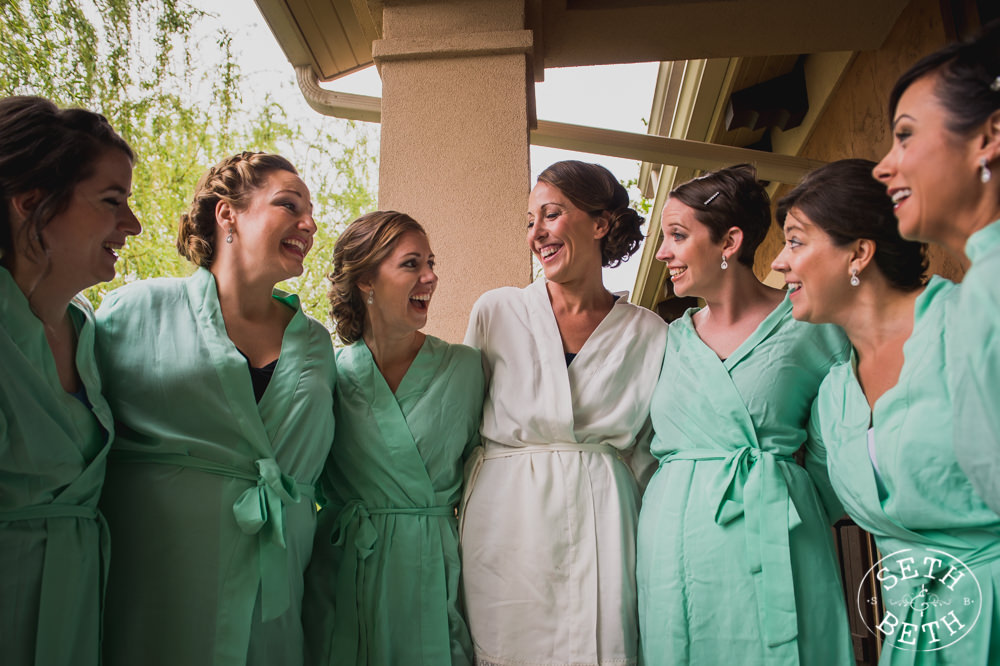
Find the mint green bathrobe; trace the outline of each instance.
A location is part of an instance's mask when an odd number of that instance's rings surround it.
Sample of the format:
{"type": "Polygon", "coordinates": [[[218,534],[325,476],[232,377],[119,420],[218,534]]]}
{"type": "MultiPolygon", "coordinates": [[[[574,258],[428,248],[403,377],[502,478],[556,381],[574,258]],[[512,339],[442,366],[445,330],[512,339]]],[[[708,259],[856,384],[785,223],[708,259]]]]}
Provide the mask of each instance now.
{"type": "Polygon", "coordinates": [[[333,440],[334,422],[332,402],[336,376],[334,353],[327,329],[301,312],[297,297],[275,291],[274,297],[296,311],[284,333],[278,364],[260,403],[255,402],[247,362],[227,336],[212,273],[200,268],[191,278],[145,280],[109,293],[98,312],[99,358],[108,396],[118,427],[102,503],[114,541],[105,626],[105,662],[110,665],[219,666],[255,664],[294,666],[303,662],[301,611],[303,576],[311,552],[316,513],[313,490],[333,440]]]}
{"type": "Polygon", "coordinates": [[[108,530],[97,506],[104,478],[112,425],[111,415],[102,393],[94,356],[94,317],[88,302],[80,296],[70,303],[69,312],[77,331],[76,365],[90,408],[62,388],[43,327],[8,271],[0,266],[0,504],[0,661],[7,666],[96,666],[99,662],[100,618],[109,547],[108,530]]]}
{"type": "MultiPolygon", "coordinates": [[[[917,632],[917,644],[892,647],[904,636],[901,629],[893,629],[883,649],[880,665],[923,664],[964,666],[1000,664],[1000,519],[979,497],[956,462],[952,441],[952,398],[946,361],[950,344],[944,329],[957,323],[953,315],[958,288],[936,275],[916,300],[913,332],[903,347],[905,359],[897,384],[882,394],[871,411],[855,374],[853,358],[835,366],[821,387],[812,422],[826,446],[831,482],[848,513],[860,526],[873,534],[882,557],[909,550],[916,554],[912,567],[921,574],[905,580],[898,574],[882,583],[886,611],[903,621],[926,625],[956,610],[960,620],[968,620],[965,609],[979,609],[979,617],[972,630],[951,645],[936,650],[931,631],[917,632]],[[924,576],[930,571],[922,559],[929,555],[945,561],[941,555],[930,551],[944,552],[963,561],[974,575],[981,592],[968,589],[971,579],[967,574],[957,596],[924,576]],[[908,606],[899,603],[905,598],[915,599],[924,597],[933,602],[921,614],[919,605],[908,606]],[[877,472],[869,455],[867,430],[872,423],[877,472]]],[[[941,626],[937,627],[938,646],[950,634],[941,626]]],[[[901,572],[903,567],[893,565],[885,570],[901,572]]]]}
{"type": "Polygon", "coordinates": [[[329,503],[321,510],[313,555],[307,575],[307,593],[303,611],[307,635],[307,662],[312,666],[438,666],[471,664],[472,652],[467,626],[460,609],[460,567],[455,510],[461,495],[463,455],[477,442],[484,395],[484,379],[480,352],[428,336],[394,395],[390,390],[363,340],[339,351],[335,441],[320,486],[329,503]]]}
{"type": "Polygon", "coordinates": [[[953,343],[953,354],[949,361],[953,365],[955,454],[977,492],[996,514],[1000,514],[1000,220],[978,231],[968,239],[965,252],[973,264],[962,281],[959,305],[948,331],[953,343]]]}
{"type": "Polygon", "coordinates": [[[654,434],[651,450],[661,463],[644,494],[638,528],[637,563],[641,658],[643,665],[853,665],[850,634],[830,525],[842,512],[826,480],[823,450],[807,439],[807,424],[815,395],[828,368],[847,353],[847,341],[839,329],[794,321],[787,297],[725,361],[703,342],[694,328],[691,310],[669,326],[662,372],[650,405],[654,434]],[[805,445],[805,470],[792,458],[805,445]]]}

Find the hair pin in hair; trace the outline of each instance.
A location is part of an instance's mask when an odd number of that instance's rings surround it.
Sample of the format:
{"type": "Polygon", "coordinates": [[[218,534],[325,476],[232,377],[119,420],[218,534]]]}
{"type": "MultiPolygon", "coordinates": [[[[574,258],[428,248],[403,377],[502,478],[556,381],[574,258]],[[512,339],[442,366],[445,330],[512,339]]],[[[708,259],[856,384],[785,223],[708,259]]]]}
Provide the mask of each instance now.
{"type": "Polygon", "coordinates": [[[719,196],[720,192],[721,191],[716,191],[716,192],[709,197],[709,198],[704,201],[704,205],[708,205],[719,196]]]}
{"type": "Polygon", "coordinates": [[[994,92],[1000,92],[1000,76],[997,76],[989,85],[990,90],[994,92]]]}

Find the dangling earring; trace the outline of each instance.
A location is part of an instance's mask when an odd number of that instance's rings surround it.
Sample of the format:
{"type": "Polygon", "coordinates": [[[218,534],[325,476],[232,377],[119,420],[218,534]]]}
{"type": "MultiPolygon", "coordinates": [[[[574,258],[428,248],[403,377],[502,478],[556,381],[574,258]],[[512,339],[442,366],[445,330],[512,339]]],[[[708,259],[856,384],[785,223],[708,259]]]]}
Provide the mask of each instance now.
{"type": "Polygon", "coordinates": [[[726,270],[728,267],[727,257],[723,253],[722,257],[722,261],[720,265],[721,270],[726,270]]]}
{"type": "Polygon", "coordinates": [[[850,285],[853,287],[858,287],[860,283],[860,279],[858,275],[858,270],[854,267],[851,272],[850,285]]]}
{"type": "Polygon", "coordinates": [[[369,291],[367,299],[367,304],[371,306],[374,302],[374,291],[373,289],[369,291]]]}
{"type": "Polygon", "coordinates": [[[228,230],[228,235],[227,235],[225,240],[227,244],[231,244],[233,241],[233,235],[234,229],[235,228],[231,227],[228,230]]]}
{"type": "Polygon", "coordinates": [[[986,184],[990,182],[992,175],[991,171],[988,166],[986,157],[980,157],[980,169],[979,178],[982,184],[986,184]]]}

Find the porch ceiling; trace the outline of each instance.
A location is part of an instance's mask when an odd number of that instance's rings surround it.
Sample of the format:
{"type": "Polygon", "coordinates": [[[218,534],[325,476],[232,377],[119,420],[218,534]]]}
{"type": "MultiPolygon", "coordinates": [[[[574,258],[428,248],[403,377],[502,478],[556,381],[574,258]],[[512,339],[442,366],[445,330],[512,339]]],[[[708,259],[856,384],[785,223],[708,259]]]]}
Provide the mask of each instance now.
{"type": "MultiPolygon", "coordinates": [[[[870,49],[878,47],[909,0],[839,0],[833,3],[828,0],[525,0],[525,27],[535,34],[534,71],[540,81],[545,68],[619,63],[663,61],[742,56],[767,56],[870,49]]],[[[384,0],[254,0],[293,66],[309,65],[320,80],[329,81],[372,64],[372,42],[382,38],[382,16],[384,0]]],[[[426,0],[396,0],[399,4],[426,0]]]]}

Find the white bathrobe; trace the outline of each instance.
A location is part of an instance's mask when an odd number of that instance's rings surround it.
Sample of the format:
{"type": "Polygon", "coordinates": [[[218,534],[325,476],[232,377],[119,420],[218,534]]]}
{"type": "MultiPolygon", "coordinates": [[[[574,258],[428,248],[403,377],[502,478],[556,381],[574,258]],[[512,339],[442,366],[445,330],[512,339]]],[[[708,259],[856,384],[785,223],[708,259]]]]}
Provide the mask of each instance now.
{"type": "Polygon", "coordinates": [[[637,656],[637,620],[635,578],[635,537],[642,483],[648,478],[654,461],[649,453],[649,400],[660,371],[668,327],[656,314],[619,299],[568,367],[544,279],[523,289],[502,288],[484,294],[474,306],[465,343],[483,350],[488,386],[481,431],[483,446],[469,464],[462,524],[463,580],[470,627],[478,665],[635,664],[637,656]]]}

